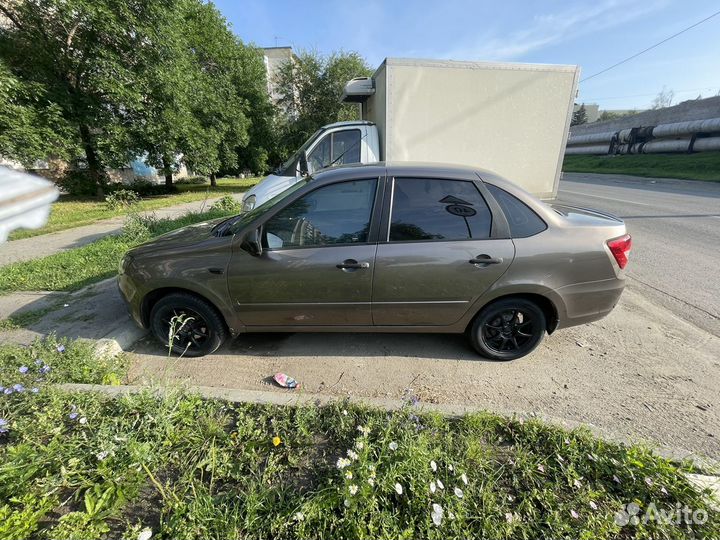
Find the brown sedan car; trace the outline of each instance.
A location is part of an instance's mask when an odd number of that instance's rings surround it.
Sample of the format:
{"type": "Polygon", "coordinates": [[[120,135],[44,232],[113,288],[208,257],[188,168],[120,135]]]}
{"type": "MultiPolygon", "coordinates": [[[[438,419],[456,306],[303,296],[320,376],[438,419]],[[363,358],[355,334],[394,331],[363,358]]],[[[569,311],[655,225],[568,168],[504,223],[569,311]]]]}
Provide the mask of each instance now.
{"type": "Polygon", "coordinates": [[[268,202],[247,213],[221,221],[203,223],[177,230],[131,250],[120,264],[119,285],[135,320],[178,353],[196,357],[214,352],[228,337],[248,332],[421,332],[466,333],[480,356],[508,361],[530,353],[548,332],[600,319],[614,308],[625,286],[624,271],[632,242],[622,220],[593,210],[546,205],[515,185],[486,171],[439,165],[381,163],[367,166],[350,166],[324,171],[295,185],[268,202]]]}

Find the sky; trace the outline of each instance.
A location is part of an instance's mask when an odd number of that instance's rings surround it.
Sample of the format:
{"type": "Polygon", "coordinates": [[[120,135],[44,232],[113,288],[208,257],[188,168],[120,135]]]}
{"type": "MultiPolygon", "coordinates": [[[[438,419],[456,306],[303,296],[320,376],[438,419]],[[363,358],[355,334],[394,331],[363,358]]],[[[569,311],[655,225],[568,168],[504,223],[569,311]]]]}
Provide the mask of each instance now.
{"type": "MultiPolygon", "coordinates": [[[[291,45],[295,50],[313,50],[326,54],[337,50],[356,51],[366,58],[372,67],[378,66],[385,57],[396,57],[565,64],[578,64],[581,68],[581,80],[693,24],[720,9],[718,0],[518,0],[492,1],[450,0],[434,1],[364,0],[359,2],[312,0],[213,0],[242,41],[262,47],[291,45]]],[[[708,97],[720,93],[720,19],[719,15],[639,57],[596,77],[580,83],[578,102],[598,103],[601,109],[645,109],[663,87],[675,91],[674,103],[701,96],[708,97]]]]}

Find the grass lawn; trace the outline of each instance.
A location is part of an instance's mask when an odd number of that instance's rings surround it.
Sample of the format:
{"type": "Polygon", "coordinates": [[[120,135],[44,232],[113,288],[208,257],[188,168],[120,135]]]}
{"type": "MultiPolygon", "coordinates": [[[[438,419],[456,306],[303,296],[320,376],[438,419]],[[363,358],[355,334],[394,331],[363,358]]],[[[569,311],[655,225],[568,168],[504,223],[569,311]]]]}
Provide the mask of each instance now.
{"type": "MultiPolygon", "coordinates": [[[[26,238],[90,224],[100,220],[122,215],[128,211],[124,209],[111,210],[104,201],[89,197],[75,197],[63,195],[57,202],[53,203],[48,223],[40,229],[24,229],[13,232],[10,236],[10,240],[26,238]]],[[[211,188],[209,184],[201,185],[193,185],[175,184],[179,192],[165,195],[146,197],[138,204],[132,207],[135,212],[148,211],[179,204],[203,200],[207,197],[211,198],[233,193],[244,192],[258,182],[260,178],[252,178],[246,179],[219,179],[217,188],[211,188]]]]}
{"type": "MultiPolygon", "coordinates": [[[[125,226],[124,233],[117,236],[108,236],[87,245],[37,259],[15,263],[0,267],[0,295],[18,291],[42,290],[49,291],[73,291],[92,283],[116,274],[118,265],[124,253],[131,248],[153,237],[187,225],[230,215],[232,212],[212,210],[201,213],[190,213],[175,219],[158,219],[131,217],[125,226]]],[[[21,321],[0,320],[0,328],[8,329],[21,324],[21,321]]]]}
{"type": "Polygon", "coordinates": [[[47,383],[68,382],[118,383],[125,376],[124,360],[94,359],[88,345],[50,340],[27,347],[0,346],[0,385],[12,389],[0,395],[0,533],[1,539],[137,538],[188,539],[206,538],[451,539],[563,538],[584,539],[639,538],[717,538],[720,533],[720,516],[680,473],[692,470],[688,464],[674,464],[645,449],[602,442],[583,429],[570,432],[535,421],[524,422],[483,412],[452,419],[421,412],[410,404],[394,413],[340,402],[325,406],[288,407],[238,404],[202,398],[179,389],[167,389],[163,395],[148,391],[116,398],[95,394],[60,391],[47,383]],[[623,513],[629,503],[638,505],[640,522],[628,524],[623,513]],[[672,516],[668,522],[658,518],[660,509],[672,516]],[[655,508],[654,519],[645,520],[650,508],[655,508]],[[691,510],[676,515],[678,507],[691,510]]]}
{"type": "Polygon", "coordinates": [[[693,154],[653,154],[602,156],[572,155],[564,157],[563,171],[571,172],[611,173],[648,177],[673,178],[712,181],[720,181],[720,152],[705,152],[693,154]]]}

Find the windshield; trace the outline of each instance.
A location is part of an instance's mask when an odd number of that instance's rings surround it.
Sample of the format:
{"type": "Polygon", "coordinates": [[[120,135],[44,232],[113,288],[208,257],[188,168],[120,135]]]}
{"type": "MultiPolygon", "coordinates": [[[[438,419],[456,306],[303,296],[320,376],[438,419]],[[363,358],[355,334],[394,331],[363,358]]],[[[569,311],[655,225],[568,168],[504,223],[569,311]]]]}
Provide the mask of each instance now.
{"type": "Polygon", "coordinates": [[[321,128],[308,138],[294,154],[279,167],[274,172],[279,175],[284,176],[296,176],[296,171],[294,170],[287,171],[292,168],[299,158],[300,155],[309,148],[309,147],[324,130],[325,129],[321,128]]]}
{"type": "Polygon", "coordinates": [[[276,204],[302,187],[306,184],[309,178],[307,178],[296,183],[284,191],[280,193],[253,209],[241,215],[231,218],[223,228],[222,234],[235,234],[252,221],[259,217],[276,204]]]}

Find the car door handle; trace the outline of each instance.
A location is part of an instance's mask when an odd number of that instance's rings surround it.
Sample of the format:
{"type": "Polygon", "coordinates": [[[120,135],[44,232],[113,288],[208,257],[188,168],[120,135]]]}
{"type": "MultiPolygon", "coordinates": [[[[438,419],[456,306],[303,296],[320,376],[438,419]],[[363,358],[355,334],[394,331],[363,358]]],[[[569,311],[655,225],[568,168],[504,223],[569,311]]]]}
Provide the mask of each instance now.
{"type": "Polygon", "coordinates": [[[503,258],[497,258],[491,257],[486,254],[482,254],[468,261],[469,263],[477,265],[480,264],[486,265],[491,264],[500,264],[503,262],[503,258]]]}
{"type": "Polygon", "coordinates": [[[366,269],[370,266],[368,262],[359,262],[353,259],[346,259],[341,263],[336,265],[337,269],[348,270],[366,269]]]}

